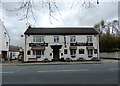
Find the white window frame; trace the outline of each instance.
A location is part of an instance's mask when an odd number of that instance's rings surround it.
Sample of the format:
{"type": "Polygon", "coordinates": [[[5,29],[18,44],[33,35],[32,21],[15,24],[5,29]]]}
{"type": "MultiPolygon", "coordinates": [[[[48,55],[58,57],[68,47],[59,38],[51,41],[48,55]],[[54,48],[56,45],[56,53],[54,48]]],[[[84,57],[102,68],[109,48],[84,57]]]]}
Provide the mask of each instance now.
{"type": "Polygon", "coordinates": [[[70,43],[75,43],[76,41],[76,36],[70,36],[70,43]]]}
{"type": "Polygon", "coordinates": [[[88,50],[88,56],[93,56],[93,50],[88,50]]]}
{"type": "Polygon", "coordinates": [[[37,56],[41,56],[44,55],[44,50],[33,50],[33,55],[37,56]]]}
{"type": "Polygon", "coordinates": [[[59,36],[53,36],[54,38],[54,42],[59,42],[59,36]]]}
{"type": "Polygon", "coordinates": [[[33,36],[33,42],[44,42],[44,36],[33,36]]]}
{"type": "Polygon", "coordinates": [[[71,49],[70,51],[70,55],[73,56],[77,55],[76,54],[76,50],[75,49],[71,49]]]}
{"type": "Polygon", "coordinates": [[[92,40],[92,36],[87,36],[87,41],[88,43],[92,43],[93,39],[92,40]]]}

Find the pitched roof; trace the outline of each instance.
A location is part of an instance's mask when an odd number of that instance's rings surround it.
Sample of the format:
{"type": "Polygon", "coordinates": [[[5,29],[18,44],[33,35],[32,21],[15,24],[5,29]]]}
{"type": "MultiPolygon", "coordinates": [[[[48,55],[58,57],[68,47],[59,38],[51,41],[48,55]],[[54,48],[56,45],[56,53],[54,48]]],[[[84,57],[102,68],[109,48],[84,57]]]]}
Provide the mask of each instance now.
{"type": "Polygon", "coordinates": [[[88,27],[60,27],[48,28],[38,27],[40,28],[35,27],[31,27],[29,26],[27,30],[26,30],[24,34],[33,35],[77,35],[86,34],[84,35],[89,34],[98,34],[98,33],[94,28],[88,27]]]}
{"type": "Polygon", "coordinates": [[[15,52],[19,52],[20,47],[11,45],[10,44],[9,51],[15,52]]]}

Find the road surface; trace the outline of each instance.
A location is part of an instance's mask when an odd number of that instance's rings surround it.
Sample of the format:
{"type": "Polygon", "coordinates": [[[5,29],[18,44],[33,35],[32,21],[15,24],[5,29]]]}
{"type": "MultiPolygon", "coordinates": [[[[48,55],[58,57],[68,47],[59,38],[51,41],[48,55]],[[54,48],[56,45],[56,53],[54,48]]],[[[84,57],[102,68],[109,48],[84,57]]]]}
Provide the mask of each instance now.
{"type": "Polygon", "coordinates": [[[3,66],[2,69],[2,83],[5,84],[118,84],[118,72],[119,68],[118,67],[118,63],[116,62],[105,62],[101,64],[75,64],[69,65],[71,64],[63,65],[38,65],[16,66],[3,66]]]}

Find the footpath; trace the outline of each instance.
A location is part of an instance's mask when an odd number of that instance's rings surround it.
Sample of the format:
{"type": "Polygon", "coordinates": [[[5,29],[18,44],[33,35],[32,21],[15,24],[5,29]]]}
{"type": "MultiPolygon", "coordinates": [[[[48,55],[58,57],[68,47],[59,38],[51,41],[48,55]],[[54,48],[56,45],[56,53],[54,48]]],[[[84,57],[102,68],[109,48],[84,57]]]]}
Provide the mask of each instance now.
{"type": "Polygon", "coordinates": [[[34,65],[62,65],[75,64],[101,64],[103,62],[101,61],[89,61],[77,62],[78,61],[74,62],[35,62],[23,63],[19,61],[15,60],[13,61],[9,61],[1,62],[0,65],[3,66],[21,66],[34,65]]]}

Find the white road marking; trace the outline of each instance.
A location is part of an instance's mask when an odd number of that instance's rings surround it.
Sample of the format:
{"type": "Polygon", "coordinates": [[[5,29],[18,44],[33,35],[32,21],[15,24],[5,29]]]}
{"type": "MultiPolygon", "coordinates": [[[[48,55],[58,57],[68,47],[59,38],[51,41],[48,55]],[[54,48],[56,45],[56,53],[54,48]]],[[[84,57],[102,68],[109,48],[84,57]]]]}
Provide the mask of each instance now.
{"type": "Polygon", "coordinates": [[[109,68],[109,70],[120,70],[120,68],[109,68]]]}
{"type": "Polygon", "coordinates": [[[71,72],[84,71],[88,71],[88,69],[83,69],[79,70],[50,70],[38,71],[36,72],[71,72]]]}
{"type": "Polygon", "coordinates": [[[5,74],[11,74],[15,72],[0,72],[1,75],[2,73],[5,74]]]}

